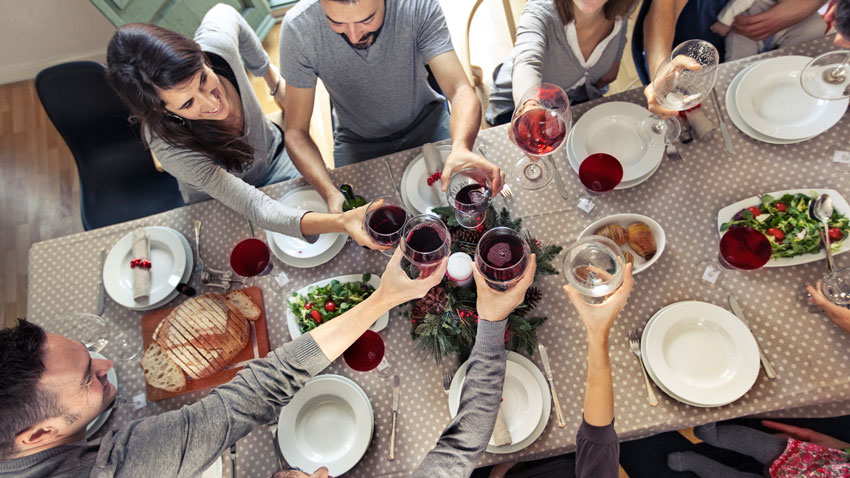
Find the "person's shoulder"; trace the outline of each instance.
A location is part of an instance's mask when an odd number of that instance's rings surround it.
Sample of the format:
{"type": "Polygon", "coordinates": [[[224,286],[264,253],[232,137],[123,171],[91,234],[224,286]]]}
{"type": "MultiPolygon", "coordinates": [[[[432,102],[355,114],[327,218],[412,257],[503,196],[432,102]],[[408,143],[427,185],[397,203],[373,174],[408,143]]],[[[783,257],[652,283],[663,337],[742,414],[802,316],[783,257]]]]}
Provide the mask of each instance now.
{"type": "Polygon", "coordinates": [[[318,20],[321,20],[324,16],[320,0],[300,0],[285,14],[282,20],[282,26],[290,25],[297,27],[313,24],[318,20]]]}
{"type": "Polygon", "coordinates": [[[194,40],[200,45],[202,50],[207,50],[212,49],[218,52],[235,51],[238,49],[238,36],[239,24],[241,15],[232,6],[225,4],[217,4],[206,13],[195,33],[194,40]]]}
{"type": "Polygon", "coordinates": [[[554,20],[560,23],[561,19],[554,2],[550,0],[529,0],[522,13],[527,13],[535,15],[547,20],[554,20]]]}

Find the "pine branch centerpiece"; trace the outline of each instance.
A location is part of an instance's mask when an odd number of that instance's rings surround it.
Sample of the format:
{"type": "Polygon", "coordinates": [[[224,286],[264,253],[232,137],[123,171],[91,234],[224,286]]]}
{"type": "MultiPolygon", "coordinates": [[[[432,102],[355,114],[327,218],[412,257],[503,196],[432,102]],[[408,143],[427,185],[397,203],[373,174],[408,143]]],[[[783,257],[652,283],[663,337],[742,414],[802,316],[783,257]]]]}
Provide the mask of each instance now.
{"type": "MultiPolygon", "coordinates": [[[[453,281],[444,277],[440,284],[431,289],[423,298],[408,302],[406,312],[411,322],[411,337],[435,356],[458,354],[462,362],[468,358],[474,344],[478,318],[476,312],[477,295],[474,283],[467,287],[460,287],[453,281]]],[[[468,229],[460,226],[451,207],[434,208],[433,212],[446,224],[452,237],[451,252],[464,252],[473,257],[477,245],[483,234],[494,227],[507,227],[520,232],[522,219],[513,219],[505,207],[499,213],[491,206],[487,209],[486,220],[476,229],[468,229]]],[[[524,301],[509,314],[505,337],[506,348],[516,351],[524,351],[532,355],[536,345],[537,329],[548,317],[542,316],[532,316],[532,312],[542,298],[542,290],[532,285],[526,292],[524,301]]],[[[559,273],[551,261],[563,250],[561,246],[544,244],[525,233],[531,253],[537,254],[537,265],[536,278],[542,275],[555,275],[559,273]]],[[[418,270],[405,260],[403,265],[410,276],[414,278],[418,270]]]]}

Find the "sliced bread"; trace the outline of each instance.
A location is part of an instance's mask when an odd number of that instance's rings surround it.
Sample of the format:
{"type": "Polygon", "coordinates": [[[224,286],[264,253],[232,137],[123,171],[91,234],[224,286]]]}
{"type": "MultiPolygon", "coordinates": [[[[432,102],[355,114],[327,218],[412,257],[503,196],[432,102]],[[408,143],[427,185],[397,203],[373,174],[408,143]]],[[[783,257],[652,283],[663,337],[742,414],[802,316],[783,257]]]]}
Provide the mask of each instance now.
{"type": "Polygon", "coordinates": [[[224,299],[229,308],[235,313],[240,315],[249,320],[253,321],[258,319],[261,314],[261,310],[243,290],[233,290],[225,295],[224,299]]]}
{"type": "Polygon", "coordinates": [[[169,358],[164,349],[155,342],[152,342],[143,354],[141,364],[146,382],[154,387],[171,392],[180,392],[185,390],[187,381],[185,375],[175,362],[169,358]]]}

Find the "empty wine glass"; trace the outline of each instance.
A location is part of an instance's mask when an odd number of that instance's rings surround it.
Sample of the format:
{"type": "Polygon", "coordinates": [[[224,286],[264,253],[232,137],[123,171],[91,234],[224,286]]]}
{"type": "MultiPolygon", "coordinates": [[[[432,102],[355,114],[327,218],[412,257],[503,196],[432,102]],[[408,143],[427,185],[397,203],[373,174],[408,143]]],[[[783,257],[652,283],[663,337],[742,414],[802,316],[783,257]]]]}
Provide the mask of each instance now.
{"type": "Polygon", "coordinates": [[[729,229],[721,238],[719,245],[719,252],[716,259],[701,261],[698,265],[698,272],[702,281],[709,285],[720,285],[725,277],[727,271],[738,270],[753,270],[761,268],[770,260],[772,253],[772,247],[770,242],[764,234],[747,226],[738,226],[729,229]]]}
{"type": "Polygon", "coordinates": [[[818,99],[831,100],[836,100],[850,97],[850,60],[850,51],[843,50],[825,53],[811,60],[803,69],[800,78],[802,88],[810,95],[818,99]]]}
{"type": "Polygon", "coordinates": [[[530,254],[530,247],[524,237],[515,230],[505,227],[494,227],[485,233],[480,239],[475,252],[475,261],[479,270],[485,278],[488,285],[494,290],[505,291],[514,285],[523,275],[527,267],[530,254]]]}
{"type": "MultiPolygon", "coordinates": [[[[400,241],[403,227],[409,216],[404,204],[399,199],[394,196],[384,196],[374,200],[368,205],[363,226],[365,230],[374,241],[379,244],[385,246],[396,246],[400,241]],[[383,200],[381,207],[374,207],[378,200],[383,200]]],[[[380,251],[385,255],[392,256],[392,249],[380,251]]]]}
{"type": "Polygon", "coordinates": [[[438,263],[450,254],[451,238],[447,227],[439,217],[433,214],[423,214],[409,218],[403,228],[400,245],[405,258],[415,265],[421,277],[426,277],[437,268],[438,263]]]}
{"type": "MultiPolygon", "coordinates": [[[[820,289],[824,296],[831,302],[837,305],[845,306],[850,305],[850,268],[845,268],[827,274],[820,282],[820,289]]],[[[818,313],[822,310],[810,300],[811,296],[804,285],[798,292],[797,296],[798,300],[798,304],[811,313],[818,313]]]]}
{"type": "Polygon", "coordinates": [[[86,313],[65,313],[58,316],[54,319],[58,325],[56,332],[71,340],[82,343],[90,353],[104,353],[109,359],[124,360],[132,360],[140,353],[140,347],[131,340],[128,334],[118,328],[116,324],[100,316],[86,313]]]}
{"type": "Polygon", "coordinates": [[[616,157],[605,153],[593,153],[580,163],[578,176],[587,193],[579,197],[577,206],[587,217],[594,217],[598,215],[600,210],[600,202],[599,197],[605,193],[614,189],[621,182],[624,172],[622,165],[616,157]]]}
{"type": "Polygon", "coordinates": [[[484,222],[492,197],[489,175],[479,168],[473,167],[468,167],[453,173],[446,193],[448,201],[455,213],[455,218],[463,228],[475,228],[484,222]]]}
{"type": "MultiPolygon", "coordinates": [[[[659,67],[651,85],[656,101],[667,109],[678,111],[684,111],[697,105],[710,93],[716,80],[719,55],[716,48],[708,42],[701,40],[688,40],[678,45],[659,67]]],[[[654,113],[639,123],[638,131],[642,139],[651,144],[671,144],[677,139],[681,131],[681,127],[675,117],[664,119],[654,113]]]]}
{"type": "Polygon", "coordinates": [[[580,239],[566,251],[563,262],[562,271],[568,283],[580,293],[586,302],[595,304],[603,302],[606,296],[614,292],[622,284],[625,259],[621,250],[614,241],[602,236],[592,235],[580,239]]]}
{"type": "Polygon", "coordinates": [[[572,122],[568,96],[558,85],[543,83],[535,86],[526,91],[514,112],[508,133],[511,140],[525,153],[511,169],[511,174],[522,188],[530,190],[540,189],[548,185],[553,176],[553,169],[539,158],[556,153],[563,145],[572,122]]]}

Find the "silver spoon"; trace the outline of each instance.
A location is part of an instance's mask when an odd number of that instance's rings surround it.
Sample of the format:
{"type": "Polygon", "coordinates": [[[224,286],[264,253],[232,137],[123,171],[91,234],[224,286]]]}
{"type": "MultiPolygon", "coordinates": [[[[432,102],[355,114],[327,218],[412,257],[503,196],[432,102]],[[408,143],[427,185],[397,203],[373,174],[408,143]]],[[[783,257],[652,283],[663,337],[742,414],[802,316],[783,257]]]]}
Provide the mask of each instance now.
{"type": "Polygon", "coordinates": [[[823,224],[823,239],[826,251],[827,259],[827,264],[830,271],[835,271],[835,267],[832,255],[828,232],[828,222],[834,210],[832,198],[827,194],[822,194],[814,201],[810,201],[809,213],[812,218],[819,221],[823,224]]]}

